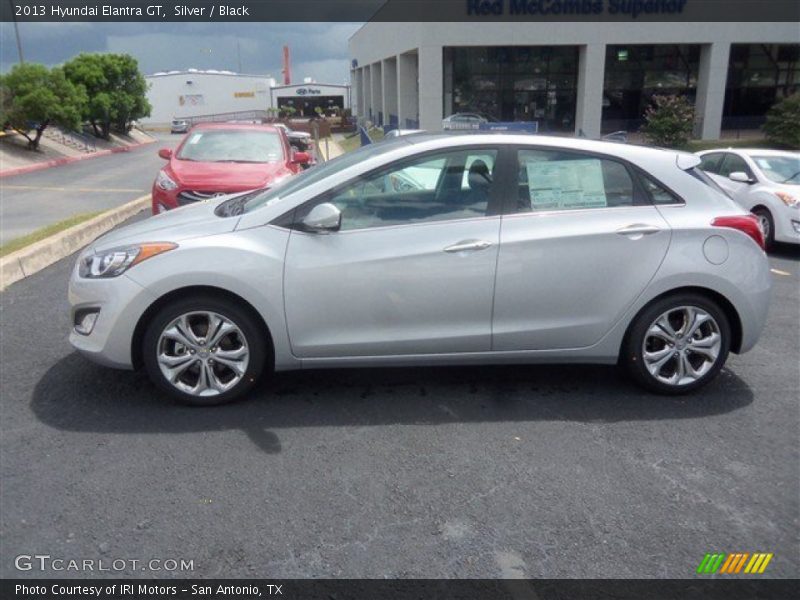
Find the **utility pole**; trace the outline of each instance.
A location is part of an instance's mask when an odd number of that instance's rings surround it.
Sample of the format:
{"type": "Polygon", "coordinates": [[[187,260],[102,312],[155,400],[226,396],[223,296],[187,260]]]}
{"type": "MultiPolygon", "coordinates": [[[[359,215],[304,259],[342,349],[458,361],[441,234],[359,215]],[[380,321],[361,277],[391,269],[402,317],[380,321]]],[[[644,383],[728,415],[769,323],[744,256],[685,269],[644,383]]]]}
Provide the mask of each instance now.
{"type": "Polygon", "coordinates": [[[13,3],[12,4],[12,0],[9,0],[9,4],[11,11],[14,27],[18,52],[19,60],[19,64],[24,64],[24,59],[21,41],[13,3]]]}

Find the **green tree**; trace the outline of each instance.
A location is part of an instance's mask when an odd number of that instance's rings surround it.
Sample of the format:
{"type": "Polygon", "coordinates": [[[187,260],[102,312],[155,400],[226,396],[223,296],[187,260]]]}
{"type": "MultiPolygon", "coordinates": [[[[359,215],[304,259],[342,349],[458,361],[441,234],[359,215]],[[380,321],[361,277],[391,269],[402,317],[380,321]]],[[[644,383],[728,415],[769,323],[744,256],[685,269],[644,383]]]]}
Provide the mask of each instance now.
{"type": "Polygon", "coordinates": [[[41,137],[48,126],[55,124],[70,129],[77,129],[82,122],[81,118],[87,99],[85,90],[66,79],[63,69],[59,67],[49,69],[43,65],[34,63],[27,63],[19,65],[15,65],[9,73],[0,78],[2,114],[3,126],[12,128],[27,139],[29,149],[38,150],[41,137]]]}
{"type": "Polygon", "coordinates": [[[768,138],[778,144],[794,148],[800,148],[800,93],[794,93],[773,106],[768,112],[766,122],[763,128],[768,138]]]}
{"type": "Polygon", "coordinates": [[[112,129],[126,134],[130,129],[132,121],[150,115],[151,107],[146,97],[147,87],[146,80],[139,70],[137,60],[126,54],[92,54],[82,53],[64,65],[66,76],[72,82],[85,88],[89,98],[83,117],[91,123],[96,136],[108,139],[112,129]]]}
{"type": "Polygon", "coordinates": [[[694,109],[692,105],[684,96],[668,95],[655,95],[652,99],[652,104],[646,111],[644,116],[646,123],[641,129],[648,141],[655,145],[664,147],[679,148],[685,146],[691,137],[694,123],[694,109]]]}

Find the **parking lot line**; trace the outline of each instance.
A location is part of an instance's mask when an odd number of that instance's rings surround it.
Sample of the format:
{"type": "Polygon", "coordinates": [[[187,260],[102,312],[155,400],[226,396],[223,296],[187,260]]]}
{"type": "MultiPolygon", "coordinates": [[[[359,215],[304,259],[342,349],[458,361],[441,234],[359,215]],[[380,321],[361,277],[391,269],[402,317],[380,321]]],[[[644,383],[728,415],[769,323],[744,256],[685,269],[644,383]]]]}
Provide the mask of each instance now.
{"type": "Polygon", "coordinates": [[[48,191],[71,192],[102,193],[132,193],[145,192],[148,190],[140,189],[114,188],[88,188],[62,187],[35,186],[27,185],[3,185],[2,188],[8,190],[35,190],[48,191]]]}

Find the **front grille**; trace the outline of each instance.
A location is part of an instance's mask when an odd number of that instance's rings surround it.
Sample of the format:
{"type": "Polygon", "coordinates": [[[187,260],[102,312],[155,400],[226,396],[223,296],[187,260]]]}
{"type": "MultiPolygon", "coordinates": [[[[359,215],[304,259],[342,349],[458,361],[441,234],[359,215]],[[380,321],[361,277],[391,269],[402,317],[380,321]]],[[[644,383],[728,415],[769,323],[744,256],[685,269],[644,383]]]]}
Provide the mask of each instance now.
{"type": "Polygon", "coordinates": [[[223,192],[203,191],[187,190],[186,191],[180,192],[177,197],[177,202],[179,206],[183,206],[189,204],[205,200],[226,194],[223,192]]]}

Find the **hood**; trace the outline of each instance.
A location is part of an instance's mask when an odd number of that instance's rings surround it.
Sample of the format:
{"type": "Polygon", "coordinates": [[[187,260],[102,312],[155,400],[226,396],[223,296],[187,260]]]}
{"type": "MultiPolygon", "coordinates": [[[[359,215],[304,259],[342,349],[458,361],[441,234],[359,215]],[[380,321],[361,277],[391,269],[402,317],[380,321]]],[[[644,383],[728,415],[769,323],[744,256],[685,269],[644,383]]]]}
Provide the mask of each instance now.
{"type": "Polygon", "coordinates": [[[211,162],[200,162],[172,159],[169,164],[169,168],[176,177],[179,184],[197,191],[238,191],[261,188],[267,185],[275,178],[289,173],[283,162],[257,163],[211,162]]]}
{"type": "Polygon", "coordinates": [[[213,214],[217,205],[233,196],[229,195],[189,205],[154,216],[150,216],[133,224],[113,230],[94,241],[91,245],[94,251],[101,251],[114,247],[146,242],[177,242],[193,238],[226,233],[233,231],[239,221],[238,217],[223,218],[213,214]]]}

